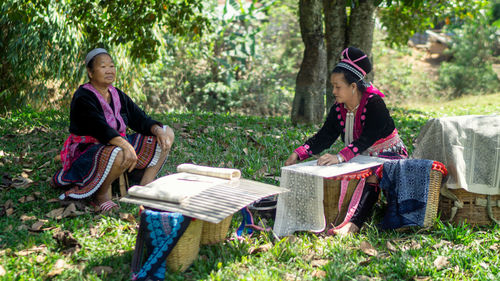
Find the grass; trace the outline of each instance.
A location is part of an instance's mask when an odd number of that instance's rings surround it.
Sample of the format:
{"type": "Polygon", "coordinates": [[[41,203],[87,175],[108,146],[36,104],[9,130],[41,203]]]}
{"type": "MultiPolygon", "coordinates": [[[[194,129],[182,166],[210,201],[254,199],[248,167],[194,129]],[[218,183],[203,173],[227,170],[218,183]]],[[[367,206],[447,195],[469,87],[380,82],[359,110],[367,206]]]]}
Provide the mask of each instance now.
{"type": "MultiPolygon", "coordinates": [[[[0,280],[128,280],[137,231],[136,224],[123,219],[117,215],[105,216],[89,213],[57,220],[46,217],[47,212],[59,207],[59,203],[50,203],[49,199],[57,197],[60,192],[49,187],[48,181],[59,165],[52,160],[58,152],[67,134],[68,111],[52,111],[36,112],[28,107],[0,117],[0,165],[2,180],[0,187],[0,280]],[[69,231],[81,246],[79,251],[67,254],[52,236],[60,230],[69,231]],[[32,182],[27,188],[16,188],[6,182],[29,178],[32,182]],[[43,230],[36,232],[27,230],[36,220],[44,220],[43,230]],[[93,270],[97,266],[110,266],[113,272],[100,275],[93,270]],[[7,216],[5,206],[9,199],[13,206],[14,213],[7,216]],[[35,200],[23,203],[22,198],[34,194],[35,200]],[[35,218],[26,221],[26,216],[35,218]]],[[[309,233],[298,233],[294,236],[278,240],[268,233],[261,232],[242,241],[231,240],[215,245],[201,247],[199,257],[185,273],[168,273],[168,280],[429,280],[492,280],[500,278],[499,262],[500,226],[473,228],[467,224],[453,226],[436,220],[434,228],[406,233],[392,232],[380,232],[372,223],[355,236],[345,238],[317,236],[309,233]],[[374,256],[365,255],[360,246],[363,241],[369,242],[379,253],[374,256]],[[270,250],[252,254],[250,248],[271,244],[270,250]],[[441,269],[433,264],[439,256],[446,257],[447,261],[441,269]]],[[[174,173],[177,164],[189,162],[204,165],[240,168],[244,177],[276,185],[281,166],[291,151],[318,130],[317,126],[293,126],[288,118],[276,117],[271,118],[205,113],[171,113],[154,117],[174,127],[177,141],[161,174],[174,173]]],[[[391,106],[390,110],[402,137],[411,150],[420,128],[429,118],[455,114],[487,114],[499,112],[500,97],[499,93],[491,96],[470,97],[434,105],[419,105],[404,107],[391,106]]],[[[136,206],[122,204],[121,212],[136,215],[138,211],[136,206]]],[[[241,217],[235,215],[230,229],[233,233],[241,217]]],[[[331,150],[341,147],[338,142],[331,150]]]]}

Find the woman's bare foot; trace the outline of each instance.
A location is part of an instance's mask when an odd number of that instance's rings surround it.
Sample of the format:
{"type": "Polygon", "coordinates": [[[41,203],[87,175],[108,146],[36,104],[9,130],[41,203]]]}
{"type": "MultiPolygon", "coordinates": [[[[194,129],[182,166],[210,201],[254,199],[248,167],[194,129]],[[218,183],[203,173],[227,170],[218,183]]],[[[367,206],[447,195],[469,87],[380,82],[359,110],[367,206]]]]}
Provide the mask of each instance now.
{"type": "Polygon", "coordinates": [[[349,222],[346,224],[338,229],[331,229],[333,230],[329,231],[329,234],[341,236],[346,236],[351,234],[356,233],[359,231],[359,227],[357,227],[354,223],[350,222],[349,222]]]}

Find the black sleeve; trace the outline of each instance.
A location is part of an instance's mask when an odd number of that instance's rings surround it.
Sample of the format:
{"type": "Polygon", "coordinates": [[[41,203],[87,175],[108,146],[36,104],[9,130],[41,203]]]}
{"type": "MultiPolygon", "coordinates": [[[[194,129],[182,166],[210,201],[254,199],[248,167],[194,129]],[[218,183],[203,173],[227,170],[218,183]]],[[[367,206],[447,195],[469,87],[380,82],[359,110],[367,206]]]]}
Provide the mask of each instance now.
{"type": "Polygon", "coordinates": [[[163,127],[163,124],[155,120],[150,117],[132,101],[130,97],[124,93],[122,91],[118,90],[120,97],[122,107],[120,113],[126,124],[133,130],[141,134],[146,135],[152,135],[151,131],[151,127],[156,124],[163,127]]]}
{"type": "Polygon", "coordinates": [[[338,121],[335,115],[336,114],[335,109],[335,104],[330,110],[326,120],[323,125],[321,129],[312,137],[305,142],[305,145],[309,145],[309,150],[314,154],[319,154],[324,150],[330,147],[336,140],[340,134],[341,129],[338,121]]]}
{"type": "Polygon", "coordinates": [[[70,132],[82,136],[91,136],[97,139],[100,143],[107,144],[113,138],[120,135],[116,130],[110,127],[107,123],[102,109],[98,100],[90,91],[80,88],[75,93],[71,102],[70,117],[70,132]]]}

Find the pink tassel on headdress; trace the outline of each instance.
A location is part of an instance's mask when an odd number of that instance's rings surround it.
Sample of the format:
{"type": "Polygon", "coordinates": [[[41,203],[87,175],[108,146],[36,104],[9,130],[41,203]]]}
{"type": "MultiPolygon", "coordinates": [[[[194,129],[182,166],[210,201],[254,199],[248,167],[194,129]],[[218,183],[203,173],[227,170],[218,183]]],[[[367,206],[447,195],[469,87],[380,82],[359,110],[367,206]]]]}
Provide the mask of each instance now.
{"type": "Polygon", "coordinates": [[[376,94],[383,98],[384,97],[386,96],[372,84],[370,84],[370,85],[366,90],[367,93],[372,94],[376,94]]]}

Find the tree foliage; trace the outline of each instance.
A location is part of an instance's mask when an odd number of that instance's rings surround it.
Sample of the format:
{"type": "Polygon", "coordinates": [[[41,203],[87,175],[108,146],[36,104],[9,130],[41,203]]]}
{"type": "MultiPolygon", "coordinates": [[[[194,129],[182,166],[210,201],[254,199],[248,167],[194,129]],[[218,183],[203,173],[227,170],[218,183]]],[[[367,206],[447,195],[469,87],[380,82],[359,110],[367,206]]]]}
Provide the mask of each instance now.
{"type": "Polygon", "coordinates": [[[113,49],[120,49],[137,63],[142,61],[151,62],[158,58],[158,49],[162,42],[162,34],[166,32],[180,35],[199,36],[208,26],[208,22],[201,12],[202,0],[170,0],[166,1],[144,0],[131,1],[121,0],[114,1],[80,0],[43,0],[25,1],[5,0],[0,5],[0,53],[5,54],[0,62],[0,108],[4,109],[20,103],[35,102],[50,99],[55,95],[54,91],[58,89],[71,88],[80,82],[84,76],[83,58],[88,50],[98,46],[113,49]]]}
{"type": "Polygon", "coordinates": [[[443,0],[394,1],[388,0],[382,4],[379,13],[380,20],[382,25],[387,30],[387,37],[384,39],[389,46],[396,46],[406,44],[411,37],[417,32],[421,32],[427,29],[432,29],[436,28],[438,24],[446,24],[459,25],[468,21],[474,21],[488,4],[488,1],[482,0],[478,1],[460,0],[447,1],[443,0]]]}

